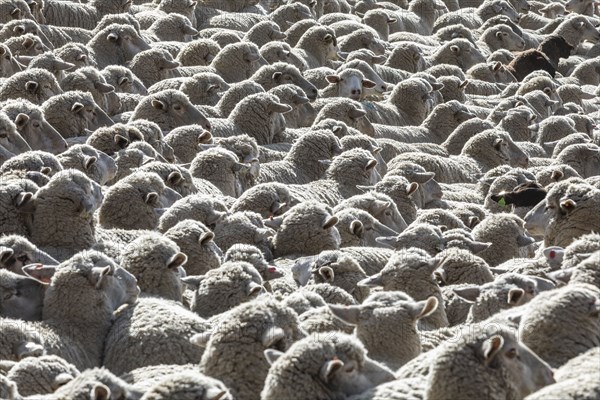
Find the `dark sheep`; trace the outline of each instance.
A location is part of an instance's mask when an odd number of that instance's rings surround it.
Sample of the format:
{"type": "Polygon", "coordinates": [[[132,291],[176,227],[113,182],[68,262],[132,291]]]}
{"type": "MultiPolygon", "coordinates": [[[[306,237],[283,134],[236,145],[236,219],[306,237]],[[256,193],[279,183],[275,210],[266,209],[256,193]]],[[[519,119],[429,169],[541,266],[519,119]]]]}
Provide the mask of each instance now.
{"type": "Polygon", "coordinates": [[[493,194],[489,197],[496,202],[501,202],[505,205],[514,204],[515,207],[532,207],[536,205],[540,202],[545,199],[547,191],[542,186],[534,182],[530,181],[517,186],[510,192],[504,192],[497,194],[493,194]]]}
{"type": "Polygon", "coordinates": [[[554,35],[543,40],[536,50],[532,49],[524,51],[516,55],[514,59],[508,64],[507,68],[516,78],[519,82],[532,72],[538,70],[544,70],[554,77],[556,72],[560,58],[566,58],[570,55],[573,48],[562,36],[554,35]]]}

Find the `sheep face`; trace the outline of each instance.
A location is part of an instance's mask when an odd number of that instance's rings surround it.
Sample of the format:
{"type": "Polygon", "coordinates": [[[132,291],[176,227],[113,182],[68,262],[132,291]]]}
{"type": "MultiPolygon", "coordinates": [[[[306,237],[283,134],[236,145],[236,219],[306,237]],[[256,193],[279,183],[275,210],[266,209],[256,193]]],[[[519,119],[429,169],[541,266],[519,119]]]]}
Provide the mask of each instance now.
{"type": "Polygon", "coordinates": [[[275,82],[276,85],[293,84],[301,88],[309,99],[314,100],[317,96],[317,91],[316,87],[309,82],[303,77],[298,69],[294,67],[286,66],[283,71],[277,71],[273,73],[272,78],[275,82]]]}
{"type": "Polygon", "coordinates": [[[330,84],[336,84],[338,87],[338,97],[347,97],[357,101],[363,99],[365,95],[365,90],[376,86],[376,83],[365,78],[363,74],[360,71],[352,69],[347,69],[338,75],[328,75],[327,79],[330,84]]]}
{"type": "Polygon", "coordinates": [[[410,226],[397,236],[381,237],[375,240],[383,247],[387,247],[395,249],[399,249],[411,247],[416,247],[424,249],[432,255],[434,255],[444,250],[445,244],[441,230],[435,226],[427,224],[418,224],[410,226]]]}
{"type": "Polygon", "coordinates": [[[0,114],[0,145],[8,151],[16,155],[31,150],[31,149],[25,140],[21,136],[17,131],[16,127],[13,123],[6,115],[0,114]]]}
{"type": "Polygon", "coordinates": [[[20,65],[12,55],[9,48],[4,45],[0,45],[0,78],[7,78],[18,72],[20,72],[22,69],[20,65]]]}
{"type": "Polygon", "coordinates": [[[525,41],[518,35],[508,26],[504,25],[500,25],[492,29],[493,34],[499,43],[501,48],[504,48],[510,51],[520,51],[524,49],[525,45],[525,41]]]}
{"type": "Polygon", "coordinates": [[[57,265],[58,261],[39,249],[33,244],[23,237],[15,235],[0,237],[0,268],[5,269],[19,275],[25,275],[22,269],[23,265],[36,264],[57,265]]]}
{"type": "MultiPolygon", "coordinates": [[[[41,320],[44,293],[46,285],[39,281],[30,277],[23,276],[4,270],[0,270],[0,315],[5,318],[11,318],[20,319],[28,321],[37,321],[41,320]]],[[[0,255],[6,255],[6,251],[0,246],[0,255]]]]}

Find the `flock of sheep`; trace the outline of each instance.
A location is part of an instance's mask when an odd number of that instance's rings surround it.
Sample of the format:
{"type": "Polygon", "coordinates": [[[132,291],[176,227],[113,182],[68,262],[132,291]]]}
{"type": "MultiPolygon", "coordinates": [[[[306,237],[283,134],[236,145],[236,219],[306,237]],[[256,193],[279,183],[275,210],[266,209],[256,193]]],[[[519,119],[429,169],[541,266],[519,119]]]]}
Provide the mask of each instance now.
{"type": "Polygon", "coordinates": [[[231,0],[80,0],[0,0],[0,398],[71,400],[475,400],[600,400],[600,135],[595,124],[600,118],[600,13],[595,0],[231,0]]]}

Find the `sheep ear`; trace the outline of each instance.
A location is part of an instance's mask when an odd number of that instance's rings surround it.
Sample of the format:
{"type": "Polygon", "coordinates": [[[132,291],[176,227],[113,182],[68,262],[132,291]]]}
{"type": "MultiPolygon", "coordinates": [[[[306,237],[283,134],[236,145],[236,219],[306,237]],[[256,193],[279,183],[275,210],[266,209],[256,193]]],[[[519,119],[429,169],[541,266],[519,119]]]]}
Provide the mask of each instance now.
{"type": "Polygon", "coordinates": [[[21,360],[27,357],[38,357],[43,355],[44,351],[43,346],[37,343],[31,342],[21,342],[14,350],[18,360],[21,360]]]}
{"type": "Polygon", "coordinates": [[[206,348],[207,344],[210,340],[211,334],[210,332],[203,332],[205,333],[201,333],[193,335],[189,340],[193,345],[203,348],[206,348]]]}
{"type": "Polygon", "coordinates": [[[92,389],[91,388],[90,396],[90,400],[110,400],[111,392],[109,388],[103,384],[101,383],[96,383],[92,389]]]}
{"type": "MultiPolygon", "coordinates": [[[[218,400],[222,398],[227,394],[227,391],[225,391],[219,388],[215,387],[212,387],[207,389],[204,395],[204,397],[208,400],[218,400]]],[[[193,2],[194,4],[197,2],[193,2]]]]}
{"type": "Polygon", "coordinates": [[[439,303],[436,297],[431,296],[426,300],[417,302],[413,308],[414,312],[414,319],[417,320],[426,317],[430,315],[437,310],[439,303]]]}
{"type": "Polygon", "coordinates": [[[376,287],[383,286],[383,282],[381,273],[376,274],[370,277],[360,281],[357,284],[357,286],[364,287],[376,287]]]}
{"type": "Polygon", "coordinates": [[[29,192],[21,192],[15,197],[14,202],[15,207],[17,208],[19,212],[29,213],[34,211],[34,202],[33,193],[29,192]]]}
{"type": "Polygon", "coordinates": [[[337,359],[332,360],[328,361],[323,364],[320,370],[320,376],[323,382],[328,383],[332,379],[334,374],[340,369],[343,368],[344,364],[341,360],[337,359]]]}
{"type": "Polygon", "coordinates": [[[108,34],[106,38],[108,42],[114,42],[118,41],[119,37],[117,33],[113,32],[112,32],[108,34]]]}
{"type": "Polygon", "coordinates": [[[46,284],[50,283],[52,278],[56,272],[58,267],[54,265],[34,264],[30,264],[22,267],[22,272],[28,276],[38,281],[46,284]]]}
{"type": "Polygon", "coordinates": [[[278,71],[273,73],[272,78],[273,80],[277,80],[282,76],[282,72],[281,72],[278,71]]]}
{"type": "Polygon", "coordinates": [[[418,188],[419,188],[419,184],[415,182],[413,182],[407,187],[406,192],[408,196],[410,196],[415,193],[418,188]]]}
{"type": "MultiPolygon", "coordinates": [[[[495,36],[499,39],[502,37],[503,33],[499,31],[500,32],[496,32],[495,36]]],[[[494,72],[496,69],[497,68],[494,68],[494,72]]]]}
{"type": "Polygon", "coordinates": [[[198,276],[187,276],[180,279],[190,290],[194,291],[198,289],[202,281],[205,277],[204,275],[200,275],[198,276]]]}
{"type": "Polygon", "coordinates": [[[356,305],[350,306],[345,306],[332,304],[328,304],[329,309],[333,316],[345,323],[349,325],[358,325],[360,317],[361,306],[356,305]]]}
{"type": "Polygon", "coordinates": [[[338,222],[339,221],[337,217],[333,216],[329,218],[328,218],[322,226],[322,227],[324,230],[329,229],[335,226],[338,222]]]}
{"type": "Polygon", "coordinates": [[[71,112],[76,113],[77,113],[83,109],[84,107],[84,105],[78,102],[75,102],[71,107],[71,112]]]}
{"type": "Polygon", "coordinates": [[[479,296],[481,292],[479,286],[469,286],[465,287],[457,288],[453,289],[453,292],[461,298],[470,302],[475,302],[479,296]]]}
{"type": "Polygon", "coordinates": [[[483,343],[482,348],[484,359],[485,366],[492,362],[494,358],[500,351],[504,343],[503,337],[499,335],[495,335],[488,339],[483,343]]]}
{"type": "Polygon", "coordinates": [[[387,24],[391,24],[396,23],[397,19],[395,18],[388,18],[386,22],[387,24]]]}
{"type": "Polygon", "coordinates": [[[12,258],[14,254],[14,250],[10,248],[5,247],[1,247],[3,248],[0,248],[0,262],[4,264],[5,264],[9,261],[8,260],[12,258]]]}
{"type": "Polygon", "coordinates": [[[129,144],[129,139],[121,135],[117,134],[116,134],[114,138],[114,141],[117,146],[121,149],[125,149],[129,144]]]}
{"type": "Polygon", "coordinates": [[[292,107],[286,104],[280,103],[272,103],[268,106],[269,111],[283,114],[292,111],[292,107]]]}
{"type": "Polygon", "coordinates": [[[61,373],[54,378],[54,380],[51,385],[53,390],[55,391],[59,388],[65,385],[74,379],[74,378],[71,374],[67,373],[61,373]]]}
{"type": "Polygon", "coordinates": [[[551,179],[554,181],[558,181],[564,177],[564,173],[563,172],[559,170],[554,170],[551,175],[551,179]]]}
{"type": "Polygon", "coordinates": [[[472,229],[480,223],[482,221],[476,216],[470,216],[468,222],[468,227],[472,229]]]}
{"type": "Polygon", "coordinates": [[[175,269],[183,265],[187,262],[188,258],[184,253],[179,252],[171,257],[167,263],[167,268],[170,269],[175,269]]]}
{"type": "Polygon", "coordinates": [[[112,270],[110,266],[105,266],[107,267],[93,267],[92,270],[92,278],[95,282],[95,287],[97,290],[101,288],[103,282],[106,276],[108,276],[112,274],[112,270]]]}
{"type": "Polygon", "coordinates": [[[208,232],[203,232],[200,236],[199,240],[198,241],[200,245],[204,245],[214,239],[214,233],[210,231],[206,231],[208,232]]]}
{"type": "Polygon", "coordinates": [[[504,141],[505,140],[501,138],[497,138],[496,140],[495,138],[493,145],[495,149],[500,150],[500,147],[504,141]]]}
{"type": "Polygon", "coordinates": [[[29,120],[30,119],[28,115],[23,113],[21,113],[17,115],[14,121],[14,122],[17,127],[18,128],[22,128],[29,120]]]}
{"type": "Polygon", "coordinates": [[[19,8],[15,8],[10,14],[12,17],[12,19],[20,19],[21,11],[19,8]]]}
{"type": "Polygon", "coordinates": [[[351,231],[353,235],[360,237],[362,236],[364,229],[364,227],[361,221],[357,220],[353,220],[350,224],[350,231],[351,231]]]}
{"type": "Polygon", "coordinates": [[[167,108],[167,104],[164,102],[160,100],[156,99],[152,99],[151,104],[153,108],[160,110],[166,110],[167,108]]]}
{"type": "Polygon", "coordinates": [[[117,82],[119,86],[121,86],[128,83],[129,82],[129,78],[125,77],[120,77],[117,82]]]}
{"type": "Polygon", "coordinates": [[[339,82],[340,80],[339,76],[337,75],[328,75],[327,74],[326,79],[329,83],[335,84],[339,82]]]}
{"type": "Polygon", "coordinates": [[[478,254],[484,251],[489,248],[492,244],[491,242],[480,242],[474,241],[470,246],[470,248],[473,254],[478,254]]]}
{"type": "Polygon", "coordinates": [[[470,80],[466,79],[460,83],[458,87],[460,89],[465,89],[469,83],[469,81],[470,80]]]}
{"type": "Polygon", "coordinates": [[[167,182],[171,184],[172,185],[177,185],[181,183],[184,179],[180,172],[176,171],[172,171],[167,178],[167,182]]]}
{"type": "Polygon", "coordinates": [[[253,281],[250,281],[246,286],[246,295],[249,297],[258,294],[264,290],[263,286],[253,281]]]}
{"type": "Polygon", "coordinates": [[[371,206],[371,210],[372,214],[376,217],[380,215],[388,209],[391,205],[391,203],[387,201],[377,200],[376,200],[372,202],[371,206]]]}
{"type": "MultiPolygon", "coordinates": [[[[492,70],[495,71],[499,71],[502,66],[503,65],[499,62],[496,62],[493,66],[492,70]]],[[[497,35],[498,37],[498,34],[501,34],[501,32],[498,32],[497,35]]]]}
{"type": "Polygon", "coordinates": [[[263,332],[262,341],[263,347],[269,348],[279,341],[285,338],[285,332],[279,327],[274,327],[270,326],[263,332]]]}
{"type": "Polygon", "coordinates": [[[83,161],[83,166],[85,170],[88,170],[96,163],[97,159],[95,156],[86,156],[83,161]]]}
{"type": "Polygon", "coordinates": [[[270,365],[273,365],[284,353],[280,351],[273,349],[267,349],[263,353],[267,361],[270,365]]]}
{"type": "Polygon", "coordinates": [[[461,49],[457,46],[455,45],[451,45],[453,46],[450,46],[450,50],[454,53],[458,53],[460,50],[461,49]]]}
{"type": "Polygon", "coordinates": [[[152,205],[156,205],[159,199],[159,197],[158,193],[154,192],[151,192],[145,195],[144,202],[147,204],[152,205]]]}
{"type": "Polygon", "coordinates": [[[28,92],[33,93],[38,87],[39,86],[37,82],[33,81],[29,81],[25,83],[25,88],[28,92]]]}
{"type": "Polygon", "coordinates": [[[10,371],[17,363],[18,362],[6,360],[2,360],[1,362],[0,360],[0,371],[4,373],[4,375],[10,371]]]}
{"type": "Polygon", "coordinates": [[[513,306],[516,306],[523,297],[525,293],[523,289],[518,288],[514,288],[509,291],[507,298],[507,303],[513,306]]]}
{"type": "Polygon", "coordinates": [[[370,80],[366,79],[365,78],[362,82],[362,86],[366,88],[372,88],[376,86],[376,83],[370,80]]]}
{"type": "Polygon", "coordinates": [[[22,44],[25,49],[28,49],[32,47],[35,43],[31,38],[26,38],[22,43],[22,44]]]}
{"type": "Polygon", "coordinates": [[[329,42],[333,41],[333,36],[331,34],[327,34],[323,37],[323,41],[325,42],[329,42]]]}
{"type": "Polygon", "coordinates": [[[365,171],[369,171],[376,167],[377,163],[377,161],[375,160],[370,160],[366,163],[365,167],[365,171]]]}
{"type": "Polygon", "coordinates": [[[277,217],[271,218],[263,220],[263,224],[266,226],[275,230],[277,230],[280,228],[283,221],[283,217],[279,216],[277,217]]]}
{"type": "Polygon", "coordinates": [[[325,281],[329,283],[333,282],[335,275],[333,269],[327,266],[323,266],[318,269],[318,273],[325,281]]]}
{"type": "Polygon", "coordinates": [[[577,204],[574,200],[570,199],[567,199],[560,202],[560,208],[568,213],[569,212],[574,210],[577,204]]]}

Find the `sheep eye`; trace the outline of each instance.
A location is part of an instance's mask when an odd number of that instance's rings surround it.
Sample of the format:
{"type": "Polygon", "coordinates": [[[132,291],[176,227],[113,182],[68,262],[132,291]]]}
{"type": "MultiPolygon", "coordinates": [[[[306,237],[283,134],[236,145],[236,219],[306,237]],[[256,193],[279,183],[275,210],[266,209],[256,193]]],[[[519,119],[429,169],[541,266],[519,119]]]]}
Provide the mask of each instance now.
{"type": "Polygon", "coordinates": [[[14,293],[8,293],[4,295],[3,298],[5,300],[9,300],[12,296],[13,298],[14,293]]]}
{"type": "Polygon", "coordinates": [[[10,60],[10,56],[6,55],[5,58],[6,60],[10,60]]]}
{"type": "Polygon", "coordinates": [[[26,254],[24,254],[22,255],[18,257],[17,256],[17,260],[21,262],[22,263],[23,263],[27,262],[29,258],[28,257],[26,254]]]}
{"type": "Polygon", "coordinates": [[[179,105],[174,105],[173,108],[177,111],[179,111],[183,108],[179,105]]]}
{"type": "Polygon", "coordinates": [[[36,121],[32,123],[33,127],[37,128],[41,127],[40,126],[39,122],[36,121]]]}
{"type": "Polygon", "coordinates": [[[354,366],[350,366],[350,367],[346,369],[347,374],[348,373],[352,373],[355,369],[355,367],[354,366]]]}
{"type": "Polygon", "coordinates": [[[507,359],[508,358],[512,359],[516,357],[517,357],[517,350],[513,348],[506,352],[507,359]]]}
{"type": "Polygon", "coordinates": [[[3,132],[0,132],[0,138],[3,139],[7,138],[8,134],[7,136],[7,133],[3,132]]]}

